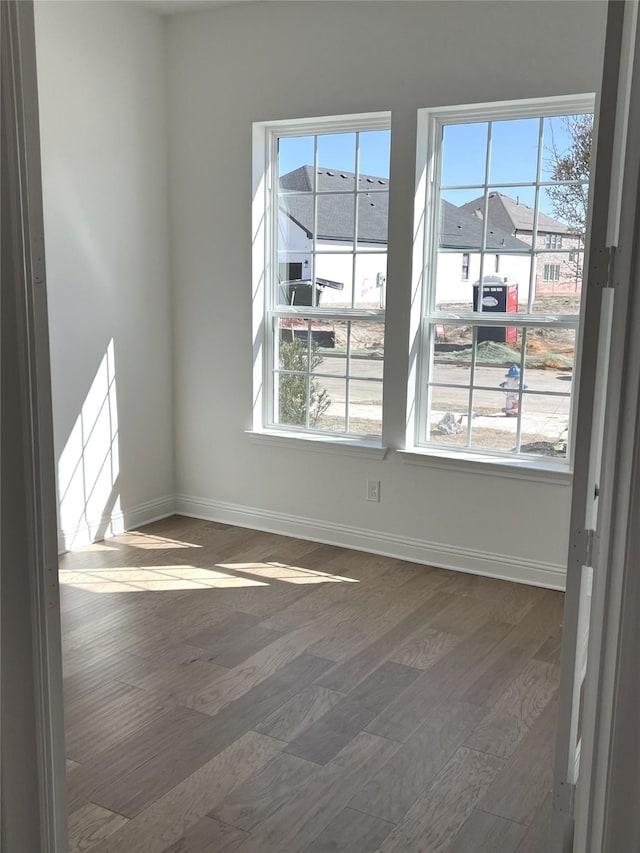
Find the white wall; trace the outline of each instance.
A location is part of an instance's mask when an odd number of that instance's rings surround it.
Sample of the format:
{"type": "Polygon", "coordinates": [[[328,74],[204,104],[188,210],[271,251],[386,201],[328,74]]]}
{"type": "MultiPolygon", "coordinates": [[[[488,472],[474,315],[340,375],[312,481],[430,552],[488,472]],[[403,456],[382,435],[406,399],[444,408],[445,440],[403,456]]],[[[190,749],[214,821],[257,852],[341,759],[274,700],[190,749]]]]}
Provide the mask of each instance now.
{"type": "MultiPolygon", "coordinates": [[[[345,248],[344,243],[326,240],[317,240],[321,253],[316,254],[314,276],[344,283],[344,290],[327,288],[323,291],[320,306],[340,306],[351,305],[353,277],[353,293],[356,306],[379,307],[384,304],[384,289],[377,286],[377,274],[386,275],[387,265],[387,253],[370,244],[359,242],[357,248],[364,252],[357,257],[354,276],[353,257],[345,248]]],[[[278,246],[287,248],[289,262],[307,262],[307,268],[303,267],[302,278],[311,277],[310,265],[312,258],[313,241],[301,227],[291,219],[279,217],[278,226],[278,246]]]]}
{"type": "Polygon", "coordinates": [[[54,424],[64,546],[70,547],[170,510],[173,490],[172,372],[168,238],[164,25],[161,18],[136,5],[127,3],[35,2],[41,127],[46,248],[50,318],[54,424]]]}
{"type": "Polygon", "coordinates": [[[178,506],[184,511],[422,558],[436,562],[557,583],[566,556],[570,485],[558,478],[542,483],[468,471],[468,466],[408,465],[394,452],[380,459],[339,454],[323,447],[253,439],[244,432],[251,426],[252,392],[251,299],[251,128],[254,121],[392,110],[392,143],[386,355],[385,438],[392,448],[401,446],[404,437],[416,112],[420,107],[593,91],[599,89],[606,8],[602,2],[553,2],[553,15],[541,14],[541,3],[272,2],[234,5],[171,18],[168,29],[172,250],[175,297],[175,373],[178,506]],[[381,503],[365,502],[365,479],[381,479],[381,503]]]}
{"type": "MultiPolygon", "coordinates": [[[[463,253],[441,253],[437,257],[436,302],[466,303],[469,308],[472,304],[474,283],[479,280],[481,254],[469,253],[469,272],[467,281],[462,279],[462,269],[463,253]]],[[[508,278],[510,282],[519,284],[518,296],[520,304],[528,301],[531,259],[527,256],[509,255],[503,254],[499,255],[499,271],[495,274],[495,253],[487,253],[482,277],[496,275],[508,278]]]]}

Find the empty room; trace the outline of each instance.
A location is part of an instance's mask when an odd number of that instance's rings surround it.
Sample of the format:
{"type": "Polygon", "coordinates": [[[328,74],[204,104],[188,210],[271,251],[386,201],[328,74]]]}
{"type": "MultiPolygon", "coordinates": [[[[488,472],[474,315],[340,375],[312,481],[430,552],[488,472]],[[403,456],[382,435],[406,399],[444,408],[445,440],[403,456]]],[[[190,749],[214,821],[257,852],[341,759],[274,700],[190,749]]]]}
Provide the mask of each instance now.
{"type": "Polygon", "coordinates": [[[569,573],[580,494],[592,489],[593,448],[577,415],[597,406],[583,390],[600,369],[587,307],[589,242],[608,225],[592,203],[615,179],[595,165],[595,142],[614,138],[618,112],[599,120],[604,90],[625,77],[602,72],[615,23],[606,2],[279,0],[77,2],[38,0],[33,4],[45,246],[57,524],[69,851],[100,853],[481,853],[542,853],[571,846],[586,664],[592,539],[579,554],[574,588],[569,573]]]}

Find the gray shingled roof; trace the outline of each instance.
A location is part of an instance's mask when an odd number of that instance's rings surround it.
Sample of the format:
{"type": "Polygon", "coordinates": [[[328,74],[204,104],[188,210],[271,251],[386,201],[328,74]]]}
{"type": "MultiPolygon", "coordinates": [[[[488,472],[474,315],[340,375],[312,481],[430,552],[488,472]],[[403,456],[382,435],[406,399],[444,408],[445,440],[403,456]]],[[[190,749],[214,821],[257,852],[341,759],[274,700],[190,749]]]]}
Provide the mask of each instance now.
{"type": "MultiPolygon", "coordinates": [[[[317,188],[320,193],[327,192],[326,199],[319,195],[318,210],[317,239],[336,240],[353,240],[353,196],[344,190],[354,190],[355,173],[319,167],[317,173],[317,188]]],[[[388,179],[362,174],[359,179],[359,189],[372,188],[377,192],[359,194],[358,228],[360,241],[387,245],[388,203],[388,179]]],[[[474,249],[480,246],[483,222],[472,212],[443,200],[440,244],[443,248],[474,249]]],[[[313,195],[291,195],[281,197],[281,209],[311,237],[313,236],[313,195]]],[[[487,249],[495,251],[523,251],[529,248],[527,244],[512,235],[513,228],[492,227],[487,236],[487,249]]],[[[311,193],[313,189],[313,166],[305,165],[280,177],[280,188],[296,193],[311,193]]]]}
{"type": "MultiPolygon", "coordinates": [[[[441,210],[442,214],[441,223],[440,244],[441,248],[476,249],[481,245],[482,233],[482,220],[462,208],[458,207],[443,199],[441,210]]],[[[525,251],[530,248],[525,242],[518,239],[507,231],[496,227],[491,227],[488,231],[486,241],[486,249],[503,252],[516,251],[525,251]]],[[[496,225],[492,220],[491,225],[496,225]]]]}
{"type": "MultiPolygon", "coordinates": [[[[317,168],[317,190],[322,193],[327,192],[326,198],[318,196],[318,208],[317,239],[338,240],[353,240],[354,219],[353,196],[348,192],[354,188],[355,174],[333,169],[317,168]]],[[[366,190],[358,195],[358,241],[387,244],[388,199],[388,180],[363,174],[359,178],[359,189],[366,190]],[[366,188],[375,188],[381,192],[367,193],[366,188]]],[[[313,236],[313,195],[293,195],[281,199],[281,207],[309,236],[313,236]]],[[[279,178],[282,189],[306,193],[313,191],[313,166],[303,166],[279,178]]]]}
{"type": "MultiPolygon", "coordinates": [[[[533,228],[533,222],[534,212],[533,208],[499,192],[491,192],[488,199],[488,213],[491,224],[514,235],[519,231],[531,232],[533,228]]],[[[538,233],[545,233],[566,234],[569,230],[566,225],[539,211],[538,226],[538,233]]],[[[481,220],[484,207],[484,196],[462,205],[462,209],[467,211],[481,220]]]]}

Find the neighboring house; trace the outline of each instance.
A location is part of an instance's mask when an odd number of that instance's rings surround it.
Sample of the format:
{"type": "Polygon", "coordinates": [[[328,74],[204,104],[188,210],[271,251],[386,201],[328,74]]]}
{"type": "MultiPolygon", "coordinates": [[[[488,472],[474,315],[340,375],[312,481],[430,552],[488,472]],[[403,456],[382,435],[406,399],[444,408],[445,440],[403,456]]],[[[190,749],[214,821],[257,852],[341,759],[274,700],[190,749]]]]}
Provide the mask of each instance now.
{"type": "MultiPolygon", "coordinates": [[[[536,249],[541,250],[536,257],[535,287],[537,292],[558,291],[579,292],[581,283],[583,243],[581,237],[570,233],[568,226],[540,211],[537,226],[536,249]]],[[[488,195],[488,215],[491,226],[499,228],[531,246],[533,238],[533,209],[516,199],[496,191],[488,195]]],[[[484,206],[484,196],[462,205],[461,207],[482,222],[484,206]]]]}
{"type": "MultiPolygon", "coordinates": [[[[479,280],[481,259],[478,249],[482,241],[483,222],[472,213],[443,200],[442,203],[436,290],[438,303],[454,302],[459,303],[469,302],[472,298],[472,285],[479,280]]],[[[530,245],[491,223],[487,230],[483,272],[483,278],[497,276],[519,286],[519,301],[526,301],[528,295],[529,275],[529,256],[524,254],[530,245]]]]}
{"type": "MultiPolygon", "coordinates": [[[[317,223],[314,223],[313,166],[305,165],[280,177],[280,189],[291,191],[291,196],[282,196],[278,227],[280,258],[279,278],[281,282],[310,279],[315,235],[315,278],[344,285],[342,289],[331,285],[322,289],[321,305],[343,305],[350,292],[351,276],[355,276],[354,301],[358,307],[376,307],[384,305],[387,262],[388,179],[369,175],[359,176],[357,223],[357,255],[354,271],[351,256],[344,253],[353,245],[355,215],[354,204],[355,173],[323,167],[317,169],[317,223]]],[[[482,222],[475,213],[443,201],[440,233],[437,278],[438,303],[463,303],[472,301],[472,287],[480,275],[480,255],[478,251],[482,236],[482,222]]],[[[529,258],[524,255],[531,243],[512,234],[513,228],[492,227],[487,232],[484,275],[497,275],[519,285],[520,302],[527,300],[529,279],[529,258]]]]}
{"type": "Polygon", "coordinates": [[[315,278],[343,285],[342,289],[330,286],[323,289],[322,305],[344,305],[351,294],[351,277],[355,277],[354,300],[357,307],[383,307],[387,262],[388,179],[365,175],[359,176],[357,239],[358,253],[354,267],[351,254],[345,253],[353,247],[355,215],[355,173],[320,167],[317,171],[317,222],[314,221],[313,166],[305,165],[279,178],[281,189],[304,194],[281,197],[281,207],[278,226],[280,258],[279,279],[283,281],[310,279],[315,236],[315,278]]]}

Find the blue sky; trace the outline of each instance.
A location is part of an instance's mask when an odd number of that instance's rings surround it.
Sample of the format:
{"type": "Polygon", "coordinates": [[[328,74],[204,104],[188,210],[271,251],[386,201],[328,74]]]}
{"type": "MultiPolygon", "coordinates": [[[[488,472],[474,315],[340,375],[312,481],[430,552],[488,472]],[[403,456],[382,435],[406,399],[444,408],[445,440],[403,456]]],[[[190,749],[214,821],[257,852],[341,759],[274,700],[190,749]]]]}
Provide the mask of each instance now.
{"type": "MultiPolygon", "coordinates": [[[[503,188],[502,184],[534,182],[536,174],[539,133],[539,118],[494,122],[492,129],[492,154],[489,169],[489,178],[492,186],[530,206],[534,205],[534,190],[530,187],[503,188]]],[[[444,151],[442,171],[442,183],[449,186],[484,183],[488,125],[483,123],[446,126],[444,132],[444,151]]],[[[356,135],[352,133],[322,135],[318,137],[318,164],[322,167],[355,172],[356,135]]],[[[360,173],[389,178],[390,142],[390,131],[371,131],[360,133],[360,173]]],[[[279,171],[282,175],[302,165],[311,165],[314,161],[314,147],[313,136],[281,138],[279,171]]],[[[567,148],[569,140],[561,117],[544,119],[542,173],[542,180],[550,178],[550,150],[553,143],[560,152],[567,148]]],[[[482,191],[457,189],[444,192],[445,198],[459,206],[479,196],[482,191]]],[[[551,215],[552,211],[542,191],[540,209],[551,215]]]]}
{"type": "MultiPolygon", "coordinates": [[[[356,133],[343,133],[322,135],[318,137],[318,166],[345,171],[355,172],[356,133]]],[[[390,142],[391,136],[390,131],[368,131],[360,133],[360,173],[385,178],[389,178],[390,142]]],[[[285,174],[302,165],[314,165],[314,145],[312,136],[284,138],[280,139],[280,174],[285,174]]]]}

